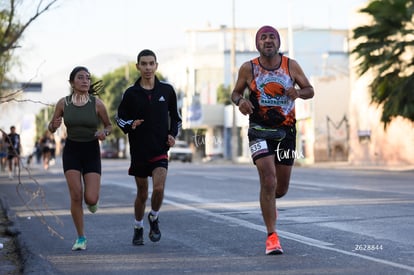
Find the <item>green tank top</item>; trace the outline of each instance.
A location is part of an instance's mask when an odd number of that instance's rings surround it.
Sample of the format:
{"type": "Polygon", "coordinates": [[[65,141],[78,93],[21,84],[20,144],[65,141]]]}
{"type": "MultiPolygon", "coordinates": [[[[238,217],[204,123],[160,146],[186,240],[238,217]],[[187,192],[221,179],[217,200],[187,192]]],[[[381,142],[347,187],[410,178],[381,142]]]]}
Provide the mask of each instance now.
{"type": "Polygon", "coordinates": [[[67,96],[65,99],[64,116],[63,114],[64,123],[67,129],[67,138],[74,141],[83,142],[87,142],[96,139],[95,135],[100,121],[96,111],[96,99],[94,96],[90,96],[90,100],[85,105],[81,106],[77,106],[73,104],[71,100],[71,96],[67,96]]]}

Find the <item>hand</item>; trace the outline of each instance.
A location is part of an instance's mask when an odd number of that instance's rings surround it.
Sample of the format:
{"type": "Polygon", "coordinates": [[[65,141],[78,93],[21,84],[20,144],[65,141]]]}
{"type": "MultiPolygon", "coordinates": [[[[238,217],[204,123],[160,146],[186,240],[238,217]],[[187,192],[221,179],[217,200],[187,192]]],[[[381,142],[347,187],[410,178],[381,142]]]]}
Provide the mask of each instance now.
{"type": "Polygon", "coordinates": [[[298,90],[297,90],[293,87],[290,88],[286,91],[286,95],[290,97],[293,100],[295,100],[300,97],[300,94],[298,90]]]}
{"type": "Polygon", "coordinates": [[[49,131],[53,133],[61,126],[62,121],[62,117],[58,117],[54,119],[53,118],[49,125],[48,128],[49,126],[49,131]]]}
{"type": "Polygon", "coordinates": [[[169,147],[173,147],[175,144],[175,139],[172,135],[168,135],[167,144],[169,147]]]}
{"type": "Polygon", "coordinates": [[[102,141],[106,139],[107,135],[106,136],[105,130],[100,130],[96,132],[95,135],[98,139],[102,141]]]}
{"type": "Polygon", "coordinates": [[[252,104],[249,99],[244,98],[240,100],[239,105],[239,111],[244,115],[249,115],[253,113],[254,106],[252,104]]]}
{"type": "Polygon", "coordinates": [[[132,124],[132,129],[135,130],[137,126],[141,125],[144,121],[143,119],[136,119],[138,120],[134,120],[132,124]]]}

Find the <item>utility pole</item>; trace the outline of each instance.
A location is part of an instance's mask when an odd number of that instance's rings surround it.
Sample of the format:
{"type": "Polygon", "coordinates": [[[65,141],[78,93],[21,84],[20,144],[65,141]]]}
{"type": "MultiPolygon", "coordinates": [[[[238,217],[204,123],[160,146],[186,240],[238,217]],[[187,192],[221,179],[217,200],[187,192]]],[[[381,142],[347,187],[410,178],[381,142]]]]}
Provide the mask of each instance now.
{"type": "Polygon", "coordinates": [[[292,24],[293,19],[292,8],[292,1],[289,1],[288,4],[288,42],[288,46],[289,58],[294,58],[294,54],[293,35],[293,28],[292,24]]]}
{"type": "MultiPolygon", "coordinates": [[[[236,69],[235,70],[236,62],[236,38],[235,15],[235,0],[232,0],[232,41],[230,55],[231,61],[230,59],[231,69],[231,77],[230,94],[233,90],[235,85],[236,79],[235,73],[236,69]]],[[[237,121],[236,123],[236,108],[235,104],[232,104],[233,117],[232,124],[231,150],[232,162],[235,163],[237,162],[238,144],[237,121]]]]}

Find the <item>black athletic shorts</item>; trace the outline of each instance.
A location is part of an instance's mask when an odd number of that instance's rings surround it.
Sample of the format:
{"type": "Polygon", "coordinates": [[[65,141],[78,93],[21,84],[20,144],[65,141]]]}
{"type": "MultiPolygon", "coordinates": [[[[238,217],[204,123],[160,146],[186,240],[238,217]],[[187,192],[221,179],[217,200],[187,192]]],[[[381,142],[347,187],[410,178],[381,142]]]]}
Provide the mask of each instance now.
{"type": "Polygon", "coordinates": [[[294,164],[294,159],[300,157],[296,151],[296,127],[282,127],[286,132],[285,138],[280,141],[274,140],[255,139],[249,136],[249,144],[252,160],[253,158],[253,163],[256,163],[256,160],[270,155],[275,155],[275,164],[281,164],[291,166],[294,164]]]}
{"type": "Polygon", "coordinates": [[[133,163],[131,160],[131,164],[130,167],[128,171],[128,175],[144,178],[148,177],[152,177],[152,173],[155,168],[162,167],[168,169],[168,160],[167,158],[163,158],[158,160],[139,163],[133,163]]]}
{"type": "Polygon", "coordinates": [[[21,156],[20,155],[20,150],[18,149],[14,149],[13,151],[9,151],[7,157],[8,160],[12,160],[13,158],[21,156]]]}
{"type": "Polygon", "coordinates": [[[63,151],[62,156],[63,168],[64,172],[71,170],[75,170],[79,171],[83,174],[94,172],[100,174],[101,174],[101,162],[99,142],[97,139],[92,141],[86,142],[78,142],[67,139],[63,151]]]}

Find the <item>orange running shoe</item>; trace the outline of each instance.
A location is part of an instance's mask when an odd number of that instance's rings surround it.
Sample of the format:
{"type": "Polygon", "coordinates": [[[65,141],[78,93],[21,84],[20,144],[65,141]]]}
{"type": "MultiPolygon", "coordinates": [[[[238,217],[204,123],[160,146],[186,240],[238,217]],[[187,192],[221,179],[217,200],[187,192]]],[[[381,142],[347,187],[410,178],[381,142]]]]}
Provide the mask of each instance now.
{"type": "Polygon", "coordinates": [[[268,237],[266,241],[266,252],[265,250],[266,255],[272,255],[279,254],[283,254],[283,250],[280,244],[278,236],[276,232],[275,232],[268,236],[268,237]]]}

